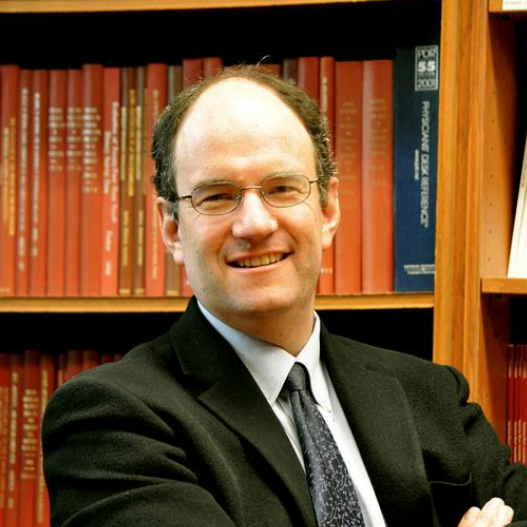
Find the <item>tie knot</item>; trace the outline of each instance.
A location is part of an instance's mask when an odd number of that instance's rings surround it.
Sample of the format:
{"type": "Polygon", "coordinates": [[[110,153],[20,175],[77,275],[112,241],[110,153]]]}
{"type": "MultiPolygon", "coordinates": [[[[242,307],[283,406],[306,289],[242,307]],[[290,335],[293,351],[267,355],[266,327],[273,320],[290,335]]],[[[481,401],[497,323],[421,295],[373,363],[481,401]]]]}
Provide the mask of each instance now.
{"type": "Polygon", "coordinates": [[[295,363],[287,377],[285,384],[286,389],[290,392],[298,391],[302,390],[306,390],[306,373],[304,368],[300,363],[295,363]]]}

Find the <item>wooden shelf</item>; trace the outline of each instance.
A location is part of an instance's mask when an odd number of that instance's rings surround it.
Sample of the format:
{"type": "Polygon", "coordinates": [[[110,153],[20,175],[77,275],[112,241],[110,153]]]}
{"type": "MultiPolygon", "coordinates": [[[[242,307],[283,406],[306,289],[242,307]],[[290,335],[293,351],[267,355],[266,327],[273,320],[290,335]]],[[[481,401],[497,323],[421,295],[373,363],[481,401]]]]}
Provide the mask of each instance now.
{"type": "Polygon", "coordinates": [[[145,11],[199,9],[226,8],[261,7],[290,6],[312,4],[359,3],[385,1],[402,1],[400,0],[275,0],[167,0],[151,0],[147,3],[143,0],[1,0],[0,5],[0,13],[59,13],[92,12],[145,11]]]}
{"type": "Polygon", "coordinates": [[[485,277],[481,279],[481,289],[482,293],[487,294],[521,295],[527,295],[527,279],[513,278],[485,277]]]}
{"type": "MultiPolygon", "coordinates": [[[[0,298],[0,313],[155,313],[184,312],[189,299],[180,297],[147,298],[138,297],[136,298],[0,298]]],[[[356,295],[328,296],[317,297],[315,309],[323,311],[338,310],[426,309],[433,308],[433,293],[416,293],[414,294],[356,295]]]]}

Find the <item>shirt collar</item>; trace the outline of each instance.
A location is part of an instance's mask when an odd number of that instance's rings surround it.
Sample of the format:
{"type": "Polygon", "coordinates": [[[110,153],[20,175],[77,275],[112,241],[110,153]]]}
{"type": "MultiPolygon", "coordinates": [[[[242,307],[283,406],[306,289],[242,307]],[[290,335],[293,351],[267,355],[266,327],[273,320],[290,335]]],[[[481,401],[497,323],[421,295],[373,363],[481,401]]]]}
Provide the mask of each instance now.
{"type": "Polygon", "coordinates": [[[298,362],[304,365],[308,372],[313,396],[318,404],[331,411],[330,399],[325,375],[320,358],[320,319],[314,311],[314,324],[312,334],[304,347],[296,357],[277,346],[255,338],[247,334],[228,326],[213,315],[198,301],[198,305],[204,316],[216,330],[232,347],[247,368],[270,405],[274,405],[281,392],[287,376],[294,363],[298,362]]]}

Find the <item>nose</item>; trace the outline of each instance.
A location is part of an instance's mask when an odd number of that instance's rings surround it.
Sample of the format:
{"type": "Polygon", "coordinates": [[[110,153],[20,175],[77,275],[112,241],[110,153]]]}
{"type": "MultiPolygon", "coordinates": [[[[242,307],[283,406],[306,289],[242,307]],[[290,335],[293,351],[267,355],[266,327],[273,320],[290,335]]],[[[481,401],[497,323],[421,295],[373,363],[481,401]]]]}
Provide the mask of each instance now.
{"type": "Polygon", "coordinates": [[[244,190],[242,202],[236,211],[233,213],[234,217],[232,228],[233,235],[238,238],[253,239],[260,239],[264,238],[278,229],[278,221],[271,208],[264,202],[259,190],[253,188],[249,188],[244,190]]]}

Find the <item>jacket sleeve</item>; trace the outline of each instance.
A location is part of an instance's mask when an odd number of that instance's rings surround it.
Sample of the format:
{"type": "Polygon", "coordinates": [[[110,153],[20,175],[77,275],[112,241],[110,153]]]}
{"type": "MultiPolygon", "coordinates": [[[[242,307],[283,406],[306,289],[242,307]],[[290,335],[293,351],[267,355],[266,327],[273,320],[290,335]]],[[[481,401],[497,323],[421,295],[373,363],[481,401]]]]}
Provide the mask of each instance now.
{"type": "Polygon", "coordinates": [[[515,510],[515,516],[512,524],[516,527],[527,527],[527,466],[509,463],[510,449],[502,445],[494,430],[484,416],[480,406],[473,403],[467,403],[469,392],[468,384],[462,375],[453,368],[449,368],[458,382],[458,400],[467,442],[467,449],[471,454],[473,490],[475,501],[474,505],[481,506],[494,496],[500,497],[515,510]]]}
{"type": "Polygon", "coordinates": [[[156,526],[191,527],[234,527],[233,522],[192,470],[184,444],[184,432],[173,428],[157,413],[122,386],[114,383],[100,382],[95,378],[82,374],[61,387],[54,395],[47,408],[43,423],[43,447],[45,476],[49,491],[53,527],[130,527],[156,526]]]}

